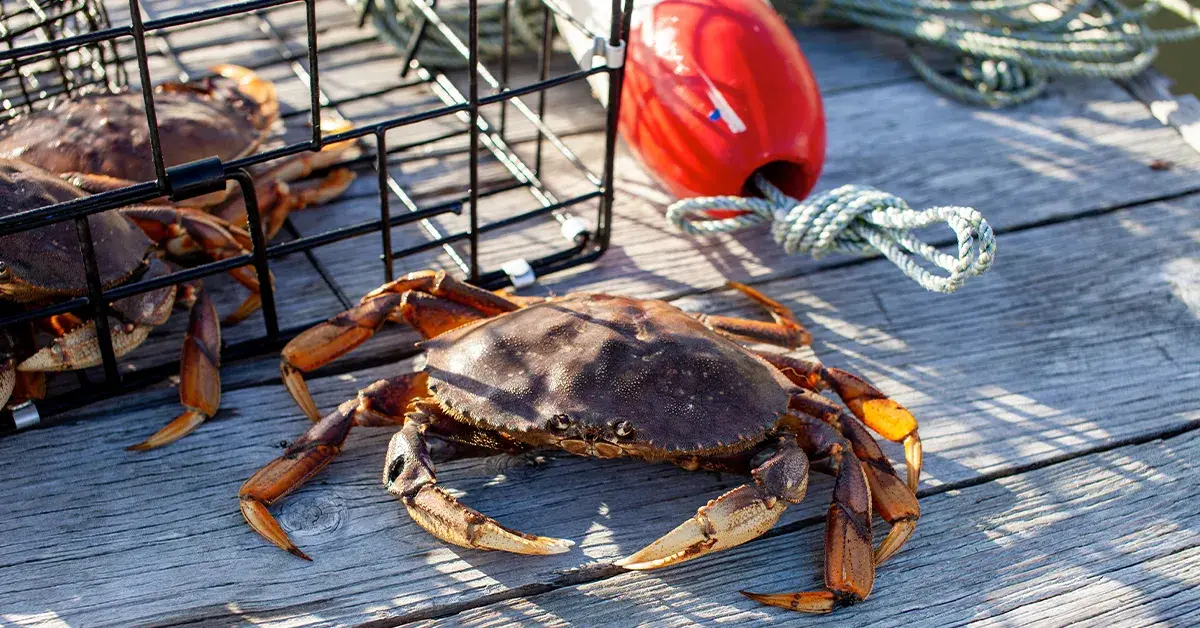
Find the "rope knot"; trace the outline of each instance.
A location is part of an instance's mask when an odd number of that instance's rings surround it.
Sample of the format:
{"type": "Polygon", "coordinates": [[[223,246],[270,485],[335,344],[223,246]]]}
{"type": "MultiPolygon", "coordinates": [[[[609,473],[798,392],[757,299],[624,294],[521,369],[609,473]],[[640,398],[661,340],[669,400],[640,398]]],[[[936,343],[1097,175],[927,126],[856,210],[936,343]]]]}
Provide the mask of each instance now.
{"type": "Polygon", "coordinates": [[[833,251],[858,254],[883,254],[908,276],[928,290],[946,293],[954,292],[970,277],[986,272],[993,262],[996,244],[992,228],[976,209],[964,207],[935,207],[921,211],[913,210],[902,198],[867,186],[845,185],[802,201],[792,198],[773,185],[762,174],[756,174],[752,182],[763,194],[763,199],[729,196],[682,199],[668,207],[667,217],[677,228],[694,235],[731,232],[770,221],[773,238],[791,255],[810,252],[816,258],[833,251]],[[945,222],[957,234],[958,256],[946,254],[918,238],[911,231],[945,222]],[[711,210],[736,210],[747,213],[727,218],[712,218],[711,210]],[[932,273],[917,261],[917,256],[947,272],[944,276],[932,273]]]}

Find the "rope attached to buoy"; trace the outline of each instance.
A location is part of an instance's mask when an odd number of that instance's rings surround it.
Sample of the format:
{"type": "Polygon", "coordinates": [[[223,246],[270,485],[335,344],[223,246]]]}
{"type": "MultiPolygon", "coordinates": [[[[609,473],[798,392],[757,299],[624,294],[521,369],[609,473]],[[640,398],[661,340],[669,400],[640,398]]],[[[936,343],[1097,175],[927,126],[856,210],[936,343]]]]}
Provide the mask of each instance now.
{"type": "Polygon", "coordinates": [[[677,201],[667,209],[667,219],[678,228],[692,235],[727,233],[770,222],[774,239],[791,255],[809,253],[817,257],[832,252],[859,254],[882,254],[905,274],[927,290],[944,293],[953,293],[969,278],[986,272],[994,261],[996,245],[994,233],[982,215],[974,208],[949,206],[915,210],[900,198],[867,186],[845,185],[802,201],[789,196],[773,185],[761,174],[756,174],[752,182],[765,197],[720,196],[688,198],[677,201]],[[957,235],[958,256],[947,254],[919,239],[911,231],[945,222],[957,235]],[[748,213],[728,218],[711,218],[711,210],[740,210],[748,213]],[[933,272],[917,261],[918,257],[947,272],[944,276],[933,272]]]}

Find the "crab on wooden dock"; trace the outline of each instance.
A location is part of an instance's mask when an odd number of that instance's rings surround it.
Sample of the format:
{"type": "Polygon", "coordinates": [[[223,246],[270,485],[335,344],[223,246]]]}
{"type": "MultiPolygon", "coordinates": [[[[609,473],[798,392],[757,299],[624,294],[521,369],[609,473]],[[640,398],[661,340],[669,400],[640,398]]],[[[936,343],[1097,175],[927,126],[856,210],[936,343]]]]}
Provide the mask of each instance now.
{"type": "MultiPolygon", "coordinates": [[[[94,193],[155,179],[156,175],[142,93],[130,90],[113,93],[97,93],[60,100],[48,108],[17,117],[0,128],[0,157],[20,160],[67,177],[73,184],[94,193]]],[[[213,156],[228,161],[251,155],[265,147],[275,136],[281,115],[275,86],[247,68],[233,65],[214,66],[212,77],[196,81],[163,83],[154,88],[155,114],[166,168],[213,156]]],[[[329,201],[344,192],[355,176],[344,167],[333,170],[317,181],[294,182],[317,171],[360,155],[358,145],[352,140],[329,144],[318,152],[304,152],[251,169],[267,236],[275,235],[290,211],[329,201]]],[[[242,196],[233,192],[233,181],[224,190],[181,202],[183,206],[202,208],[234,224],[243,224],[247,218],[242,196]]],[[[346,131],[353,126],[347,121],[326,121],[321,125],[326,133],[346,131]]]]}
{"type": "Polygon", "coordinates": [[[710,469],[750,475],[753,479],[710,502],[685,523],[617,564],[637,571],[673,565],[749,541],[770,529],[789,504],[799,503],[805,495],[810,466],[836,476],[825,536],[825,590],[774,594],[745,593],[759,602],[800,611],[823,612],[867,598],[873,586],[875,567],[897,552],[913,532],[920,513],[915,494],[922,458],[916,420],[906,409],[863,380],[847,372],[778,354],[748,350],[742,341],[796,347],[810,338],[787,309],[747,286],[730,284],[769,309],[773,322],[686,313],[663,301],[583,293],[544,299],[495,294],[458,281],[442,272],[411,273],[366,295],[359,305],[299,335],[283,351],[282,374],[290,393],[316,425],[242,485],[239,505],[248,525],[279,547],[307,560],[270,513],[267,507],[312,477],[338,454],[353,425],[401,427],[388,448],[382,482],[405,506],[415,522],[440,539],[462,547],[527,554],[567,552],[573,542],[514,531],[462,503],[438,486],[425,439],[433,436],[482,452],[516,452],[554,447],[582,456],[669,462],[689,470],[710,469]],[[388,320],[410,324],[422,337],[428,361],[423,370],[376,382],[321,419],[302,376],[361,345],[388,320]],[[899,477],[864,424],[885,438],[906,444],[907,482],[899,477]],[[892,525],[887,537],[873,550],[872,512],[892,525]],[[818,393],[832,387],[850,411],[818,393]]]}
{"type": "MultiPolygon", "coordinates": [[[[97,213],[88,217],[100,279],[105,289],[170,273],[168,258],[201,254],[217,261],[246,254],[250,236],[219,218],[197,210],[163,205],[144,205],[97,213]]],[[[112,302],[109,321],[116,357],[124,356],[144,342],[152,328],[166,322],[176,302],[191,309],[191,318],[182,350],[180,396],[185,412],[133,450],[160,446],[183,436],[216,412],[220,398],[219,357],[221,344],[219,322],[213,304],[198,281],[179,286],[170,285],[112,302]]],[[[56,223],[0,237],[0,304],[11,310],[36,307],[87,294],[87,281],[75,221],[56,223]]],[[[43,396],[45,372],[76,370],[101,364],[96,325],[69,313],[14,328],[0,329],[0,408],[43,396]],[[35,342],[39,330],[56,336],[49,346],[37,348],[35,342]]],[[[84,197],[87,192],[44,170],[21,161],[0,159],[0,217],[84,197]]],[[[228,272],[256,295],[260,285],[252,267],[244,266],[228,272]]]]}

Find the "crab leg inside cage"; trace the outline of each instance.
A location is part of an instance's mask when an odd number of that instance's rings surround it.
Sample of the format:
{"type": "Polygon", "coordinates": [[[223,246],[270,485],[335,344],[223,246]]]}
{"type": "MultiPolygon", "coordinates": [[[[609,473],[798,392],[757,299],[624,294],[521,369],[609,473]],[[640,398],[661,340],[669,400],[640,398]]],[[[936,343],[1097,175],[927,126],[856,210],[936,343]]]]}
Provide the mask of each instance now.
{"type": "MultiPolygon", "coordinates": [[[[86,388],[86,393],[39,403],[49,417],[82,403],[155,382],[170,373],[172,366],[152,367],[122,378],[108,314],[109,303],[122,298],[232,270],[245,285],[259,283],[266,337],[274,343],[312,325],[313,321],[300,321],[281,331],[269,260],[296,253],[307,253],[319,272],[325,272],[309,251],[345,239],[379,232],[383,240],[384,276],[391,281],[397,259],[440,247],[471,282],[486,287],[531,281],[534,277],[596,259],[609,245],[617,107],[607,108],[603,173],[591,171],[544,122],[547,89],[607,73],[613,103],[619,99],[623,59],[613,55],[589,68],[549,77],[553,16],[560,8],[546,6],[537,83],[509,87],[509,55],[506,45],[498,78],[479,63],[477,2],[469,2],[472,26],[465,43],[446,27],[431,4],[412,0],[429,28],[448,36],[472,68],[465,94],[446,75],[412,60],[394,89],[424,85],[443,101],[444,107],[398,116],[358,128],[322,132],[323,112],[342,120],[336,102],[320,90],[317,38],[317,0],[250,0],[230,5],[143,19],[146,8],[130,0],[130,23],[77,34],[0,51],[0,63],[19,69],[21,60],[40,55],[44,58],[90,45],[132,40],[139,84],[151,86],[150,48],[174,61],[186,79],[184,68],[169,41],[169,31],[208,21],[252,18],[280,58],[252,66],[256,71],[276,62],[286,62],[309,90],[312,139],[221,162],[217,158],[168,168],[164,161],[152,89],[142,89],[155,180],[124,186],[106,186],[90,197],[0,217],[0,237],[56,222],[74,220],[78,227],[82,261],[88,279],[86,294],[36,309],[0,315],[0,329],[78,310],[91,319],[106,386],[86,388]],[[224,255],[218,260],[127,285],[107,286],[98,280],[93,240],[84,217],[133,204],[153,203],[167,195],[173,202],[213,192],[233,180],[242,187],[248,226],[249,253],[224,255]],[[376,139],[374,162],[379,180],[380,218],[301,237],[267,246],[263,226],[274,232],[280,225],[280,215],[258,209],[248,169],[366,137],[376,139]],[[389,156],[457,134],[388,147],[387,131],[450,114],[467,124],[470,158],[469,188],[462,197],[422,208],[388,170],[389,156]],[[480,268],[479,251],[482,236],[546,215],[555,218],[571,246],[530,260],[515,260],[496,270],[480,268]],[[542,154],[546,142],[558,151],[594,188],[567,199],[557,198],[542,179],[542,154]],[[539,206],[483,222],[476,210],[481,198],[520,188],[527,188],[539,206]],[[271,20],[272,9],[295,3],[304,4],[306,50],[297,55],[271,20]],[[537,130],[534,163],[526,165],[513,149],[507,135],[510,106],[537,130]],[[481,149],[502,165],[514,182],[484,188],[478,175],[481,149]],[[429,241],[396,249],[391,243],[392,228],[419,222],[429,241]],[[459,213],[469,211],[468,229],[446,233],[431,220],[444,213],[459,213]],[[569,213],[572,207],[589,202],[599,203],[595,224],[569,213]],[[479,110],[487,105],[500,105],[499,124],[491,123],[479,110]],[[408,211],[399,217],[390,214],[390,196],[394,193],[408,211]],[[537,102],[531,107],[522,98],[536,96],[537,102]],[[480,82],[493,93],[480,95],[480,82]]],[[[607,45],[620,51],[630,23],[616,0],[607,45]]],[[[227,357],[255,355],[263,350],[260,338],[223,348],[227,357]]],[[[8,385],[9,371],[0,368],[0,389],[16,388],[20,382],[8,385]]],[[[122,59],[114,53],[112,60],[123,73],[122,59]]],[[[386,91],[342,99],[370,98],[386,91]]],[[[321,190],[302,190],[315,198],[321,190]]],[[[334,289],[346,307],[351,302],[334,289]]],[[[413,54],[421,42],[413,40],[413,54]]]]}

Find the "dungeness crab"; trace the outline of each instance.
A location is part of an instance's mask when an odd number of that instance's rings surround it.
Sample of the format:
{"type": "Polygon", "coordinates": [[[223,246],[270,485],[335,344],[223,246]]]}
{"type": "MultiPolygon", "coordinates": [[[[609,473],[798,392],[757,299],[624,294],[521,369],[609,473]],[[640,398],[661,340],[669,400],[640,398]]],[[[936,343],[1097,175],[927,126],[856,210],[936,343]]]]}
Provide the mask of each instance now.
{"type": "MultiPolygon", "coordinates": [[[[58,101],[49,108],[22,115],[0,127],[0,158],[17,159],[65,176],[77,186],[94,193],[156,179],[142,93],[126,90],[116,93],[92,94],[58,101]]],[[[226,162],[258,152],[271,140],[279,120],[279,103],[274,85],[248,69],[230,64],[213,67],[214,77],[185,83],[166,83],[154,87],[155,113],[166,168],[214,156],[226,162]]],[[[359,150],[354,141],[332,143],[319,152],[304,152],[252,169],[267,237],[278,231],[289,211],[330,200],[343,192],[355,178],[349,170],[337,168],[319,181],[288,184],[315,171],[358,156],[359,150]]],[[[236,225],[245,223],[246,211],[240,194],[233,194],[233,182],[225,190],[185,201],[180,205],[203,208],[236,225]]],[[[352,125],[343,121],[322,124],[326,133],[348,130],[352,125]]]]}
{"type": "Polygon", "coordinates": [[[405,321],[423,337],[428,362],[424,370],[376,382],[318,422],[280,456],[247,480],[240,490],[240,509],[249,524],[272,543],[305,559],[266,508],[324,468],[339,452],[352,425],[401,426],[388,448],[382,479],[388,491],[401,500],[416,523],[446,542],[469,548],[529,554],[565,553],[573,542],[516,532],[456,500],[437,485],[425,439],[435,437],[490,451],[517,452],[538,448],[559,448],[577,455],[670,462],[687,469],[711,469],[748,474],[752,480],[706,504],[693,518],[617,564],[639,570],[672,565],[749,541],[771,528],[789,504],[802,501],[811,465],[836,476],[825,536],[825,591],[745,595],[764,603],[807,612],[825,612],[866,598],[872,589],[875,567],[896,552],[913,532],[920,511],[914,492],[922,461],[916,421],[907,410],[861,379],[844,371],[781,355],[750,351],[737,341],[764,342],[792,348],[808,338],[787,309],[748,287],[732,285],[771,310],[773,323],[716,316],[690,315],[665,302],[594,294],[575,294],[547,299],[501,296],[457,281],[442,272],[416,272],[371,292],[356,307],[298,336],[284,350],[283,376],[294,397],[311,417],[316,410],[300,375],[360,345],[387,320],[405,321]],[[905,442],[908,482],[899,478],[863,423],[890,440],[905,442]],[[893,526],[878,548],[872,551],[872,509],[893,526]],[[816,392],[833,388],[851,412],[816,392]]]}
{"type": "MultiPolygon", "coordinates": [[[[101,282],[105,289],[169,273],[169,264],[163,258],[202,253],[215,260],[245,255],[250,236],[216,217],[196,210],[166,206],[134,206],[92,215],[88,218],[101,282]]],[[[180,392],[184,413],[135,449],[144,449],[165,444],[183,436],[216,412],[220,397],[219,371],[220,328],[212,302],[197,282],[177,287],[172,285],[113,301],[109,321],[115,353],[120,358],[141,344],[154,326],[165,323],[176,303],[191,307],[191,318],[182,354],[180,392]]],[[[36,307],[88,293],[75,222],[70,220],[0,237],[0,309],[36,307]]],[[[28,326],[0,330],[0,407],[38,398],[44,393],[44,372],[84,369],[101,363],[95,324],[67,313],[28,326]],[[39,328],[56,336],[51,345],[37,350],[34,339],[39,328]]],[[[59,177],[24,162],[0,159],[0,217],[86,196],[86,192],[59,177]]],[[[252,268],[247,266],[229,272],[255,293],[259,284],[252,268]]]]}

